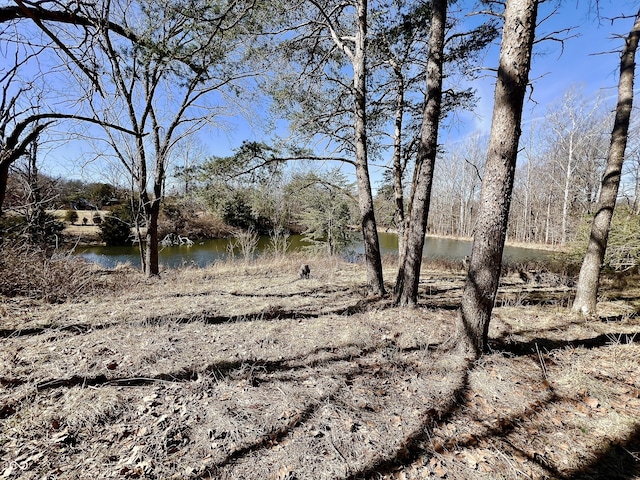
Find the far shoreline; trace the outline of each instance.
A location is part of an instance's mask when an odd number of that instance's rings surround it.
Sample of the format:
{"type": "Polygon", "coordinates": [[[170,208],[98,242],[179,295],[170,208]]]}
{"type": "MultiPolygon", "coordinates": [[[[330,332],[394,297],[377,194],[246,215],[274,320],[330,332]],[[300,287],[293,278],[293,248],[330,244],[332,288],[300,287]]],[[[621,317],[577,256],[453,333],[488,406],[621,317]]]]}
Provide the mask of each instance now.
{"type": "MultiPolygon", "coordinates": [[[[552,245],[537,243],[530,243],[507,240],[504,245],[511,247],[561,253],[565,251],[565,249],[559,245],[552,245]]],[[[427,233],[425,237],[436,239],[442,239],[462,241],[469,242],[473,242],[473,237],[469,237],[450,235],[427,233]]],[[[394,234],[397,235],[397,231],[394,229],[386,229],[380,228],[377,232],[382,233],[394,234]]]]}
{"type": "MultiPolygon", "coordinates": [[[[62,243],[68,245],[88,247],[102,247],[106,246],[104,242],[100,240],[99,231],[97,225],[79,225],[77,224],[64,227],[62,243]]],[[[550,252],[561,253],[566,250],[557,245],[550,245],[535,243],[520,242],[507,240],[504,245],[511,247],[550,252]]],[[[425,237],[434,239],[453,240],[473,243],[473,237],[461,237],[450,235],[427,233],[425,237]]],[[[397,232],[392,229],[379,229],[379,233],[392,234],[397,236],[397,232]]],[[[209,238],[198,238],[196,241],[218,240],[226,237],[211,237],[209,238]]]]}

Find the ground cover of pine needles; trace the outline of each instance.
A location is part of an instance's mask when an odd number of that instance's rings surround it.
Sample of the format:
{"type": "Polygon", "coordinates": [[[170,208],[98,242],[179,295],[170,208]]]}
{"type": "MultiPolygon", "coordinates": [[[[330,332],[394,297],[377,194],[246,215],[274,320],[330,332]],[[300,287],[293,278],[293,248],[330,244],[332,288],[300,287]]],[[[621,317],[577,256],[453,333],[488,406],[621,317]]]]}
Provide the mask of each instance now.
{"type": "MultiPolygon", "coordinates": [[[[364,266],[333,259],[304,259],[312,266],[310,279],[298,279],[300,260],[279,258],[249,264],[232,262],[203,269],[170,270],[148,281],[130,268],[91,271],[98,288],[57,304],[26,297],[2,297],[0,307],[0,478],[51,479],[143,478],[216,479],[411,479],[640,478],[640,285],[633,279],[626,283],[604,282],[599,317],[585,321],[568,313],[572,289],[552,280],[526,284],[516,274],[504,276],[490,332],[493,351],[474,363],[443,349],[452,335],[463,282],[461,268],[425,269],[421,279],[420,308],[409,310],[393,307],[390,298],[367,297],[364,266]]],[[[392,282],[394,269],[390,262],[384,274],[392,282]]]]}

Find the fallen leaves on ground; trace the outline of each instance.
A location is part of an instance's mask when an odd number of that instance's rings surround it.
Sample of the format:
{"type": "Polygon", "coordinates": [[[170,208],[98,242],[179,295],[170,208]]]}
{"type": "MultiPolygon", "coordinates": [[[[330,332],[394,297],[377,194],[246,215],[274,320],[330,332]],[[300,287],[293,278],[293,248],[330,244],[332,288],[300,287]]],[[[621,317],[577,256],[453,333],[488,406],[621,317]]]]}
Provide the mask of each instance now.
{"type": "MultiPolygon", "coordinates": [[[[583,321],[570,317],[561,305],[567,292],[550,288],[543,302],[517,306],[510,301],[495,309],[491,332],[493,351],[474,363],[441,349],[452,335],[463,276],[458,272],[425,272],[421,308],[409,310],[392,307],[390,299],[365,297],[363,267],[333,260],[313,266],[310,280],[297,279],[298,261],[164,272],[162,278],[143,282],[132,272],[121,274],[131,287],[112,294],[105,292],[55,306],[12,298],[3,309],[0,360],[0,478],[35,478],[339,479],[616,478],[639,478],[640,394],[640,320],[630,315],[617,322],[583,321]],[[441,284],[443,294],[429,296],[441,284]]],[[[502,287],[507,299],[524,286],[515,278],[506,278],[502,287]]]]}

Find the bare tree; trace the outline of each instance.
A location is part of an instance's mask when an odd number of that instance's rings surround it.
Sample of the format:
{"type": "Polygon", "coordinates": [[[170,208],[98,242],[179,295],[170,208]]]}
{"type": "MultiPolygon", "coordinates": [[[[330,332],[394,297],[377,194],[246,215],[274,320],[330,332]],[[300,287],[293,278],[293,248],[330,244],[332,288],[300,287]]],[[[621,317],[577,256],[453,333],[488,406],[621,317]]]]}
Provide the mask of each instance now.
{"type": "Polygon", "coordinates": [[[482,172],[486,153],[486,137],[476,135],[465,140],[444,152],[436,165],[429,220],[429,231],[436,234],[464,237],[472,236],[482,172]]]}
{"type": "Polygon", "coordinates": [[[480,196],[480,204],[468,274],[464,288],[461,309],[457,322],[458,336],[458,348],[477,357],[487,348],[488,328],[498,286],[516,164],[523,104],[530,69],[539,0],[507,0],[504,13],[504,22],[497,79],[495,89],[494,106],[489,147],[480,196]]]}
{"type": "Polygon", "coordinates": [[[14,52],[14,63],[5,70],[0,72],[0,216],[3,207],[10,167],[18,160],[27,154],[44,131],[57,120],[67,120],[84,122],[100,125],[108,129],[113,129],[129,133],[133,133],[129,130],[94,118],[72,113],[50,112],[41,112],[38,104],[42,103],[38,99],[41,92],[34,82],[25,81],[20,75],[21,69],[31,61],[35,61],[41,53],[41,49],[27,53],[22,58],[20,54],[21,48],[16,48],[14,52]]]}
{"type": "MultiPolygon", "coordinates": [[[[599,153],[600,134],[602,127],[605,123],[602,113],[602,99],[598,96],[593,103],[578,92],[575,87],[568,90],[564,95],[560,105],[552,109],[546,116],[548,128],[550,129],[550,150],[549,155],[557,164],[557,168],[562,174],[560,187],[562,200],[561,211],[560,244],[565,245],[568,239],[570,212],[572,204],[577,196],[582,183],[592,183],[591,179],[599,177],[597,167],[597,159],[604,155],[599,153]]],[[[587,191],[585,195],[587,202],[592,201],[593,192],[587,191]]],[[[557,175],[549,176],[549,184],[557,183],[557,175]]]]}
{"type": "Polygon", "coordinates": [[[48,122],[40,123],[44,118],[35,111],[34,107],[20,105],[20,101],[25,98],[25,92],[30,91],[30,86],[19,79],[18,74],[20,67],[26,63],[31,55],[21,59],[18,55],[18,49],[15,53],[15,63],[4,72],[0,78],[0,85],[2,89],[0,100],[0,216],[3,212],[2,208],[6,193],[9,171],[12,164],[28,153],[28,149],[38,138],[41,132],[48,126],[48,122]]]}
{"type": "MultiPolygon", "coordinates": [[[[15,5],[0,6],[0,42],[6,43],[7,48],[2,51],[8,60],[0,70],[0,86],[1,90],[0,107],[0,216],[5,195],[9,170],[12,164],[27,153],[28,149],[55,120],[66,119],[101,124],[100,120],[62,111],[45,111],[38,105],[30,103],[29,97],[34,95],[35,85],[33,70],[22,76],[21,71],[38,64],[46,52],[58,57],[65,63],[75,65],[84,80],[89,79],[91,85],[99,91],[97,64],[92,53],[93,41],[98,30],[110,31],[132,42],[141,41],[132,31],[99,16],[99,9],[90,12],[84,10],[88,5],[73,1],[65,2],[50,0],[35,2],[14,0],[15,5]],[[28,33],[32,24],[49,39],[49,43],[33,40],[28,33]],[[60,26],[67,26],[70,30],[62,32],[60,26]],[[31,80],[24,80],[27,75],[31,80]]],[[[37,73],[38,78],[56,74],[57,69],[53,68],[46,72],[37,73]]]]}
{"type": "Polygon", "coordinates": [[[27,0],[13,0],[14,5],[8,5],[0,7],[0,24],[12,22],[33,23],[50,41],[57,54],[74,64],[82,73],[84,77],[90,80],[94,87],[99,89],[99,79],[98,63],[92,60],[90,55],[92,42],[98,29],[104,29],[109,30],[133,42],[139,42],[138,38],[133,31],[99,16],[100,8],[92,9],[93,4],[75,1],[43,0],[35,2],[27,0]],[[62,36],[70,32],[56,31],[52,26],[59,27],[63,25],[68,26],[73,33],[69,36],[75,40],[70,42],[64,40],[62,36]]]}
{"type": "Polygon", "coordinates": [[[622,52],[618,90],[618,99],[615,119],[608,156],[606,169],[603,176],[600,196],[596,209],[586,254],[581,269],[575,298],[572,310],[587,315],[595,315],[601,266],[605,255],[611,222],[616,203],[627,141],[633,100],[633,90],[635,74],[635,57],[640,35],[640,11],[637,12],[634,24],[626,39],[625,46],[622,52]]]}
{"type": "Polygon", "coordinates": [[[109,30],[104,30],[100,39],[100,50],[105,60],[106,75],[102,77],[101,91],[106,92],[105,97],[94,95],[90,101],[94,115],[105,123],[118,123],[135,134],[127,137],[106,129],[107,138],[114,155],[127,171],[139,201],[140,215],[136,225],[140,242],[142,267],[147,276],[159,274],[158,253],[158,221],[171,154],[176,144],[204,126],[223,110],[224,105],[211,103],[210,94],[215,92],[224,98],[232,98],[233,89],[239,90],[241,80],[250,76],[246,65],[241,61],[243,40],[239,34],[241,22],[252,9],[252,1],[237,2],[218,8],[203,2],[194,2],[190,9],[184,9],[178,4],[168,3],[143,2],[118,5],[114,4],[110,14],[119,14],[122,24],[137,23],[139,35],[145,41],[131,49],[121,45],[109,30]]]}

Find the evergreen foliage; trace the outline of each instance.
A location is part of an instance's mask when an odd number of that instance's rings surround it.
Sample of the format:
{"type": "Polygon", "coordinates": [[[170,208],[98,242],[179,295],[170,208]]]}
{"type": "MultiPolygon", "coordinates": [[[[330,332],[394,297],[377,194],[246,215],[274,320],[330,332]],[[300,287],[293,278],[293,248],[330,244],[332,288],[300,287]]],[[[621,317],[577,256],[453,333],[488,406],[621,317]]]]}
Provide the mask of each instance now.
{"type": "Polygon", "coordinates": [[[222,218],[224,222],[231,226],[243,229],[248,229],[254,225],[254,221],[251,208],[246,199],[240,192],[234,192],[231,196],[225,199],[222,205],[222,218]]]}
{"type": "Polygon", "coordinates": [[[60,241],[60,237],[65,225],[51,214],[47,213],[43,210],[39,210],[35,216],[31,218],[28,231],[29,239],[31,243],[45,247],[54,247],[58,245],[60,241]]]}
{"type": "MultiPolygon", "coordinates": [[[[619,206],[615,209],[608,238],[607,247],[603,264],[604,270],[624,271],[636,268],[640,265],[640,216],[635,214],[628,206],[619,206]]],[[[567,253],[560,257],[570,266],[579,268],[586,250],[593,220],[593,215],[584,217],[578,229],[575,240],[570,244],[567,253]]]]}
{"type": "Polygon", "coordinates": [[[15,215],[3,217],[0,222],[0,236],[4,242],[9,238],[17,243],[25,243],[42,247],[55,247],[59,244],[61,232],[64,228],[64,224],[58,220],[52,215],[41,210],[32,212],[29,216],[15,215]]]}
{"type": "Polygon", "coordinates": [[[105,244],[110,246],[125,245],[130,245],[131,229],[130,224],[124,219],[113,213],[111,215],[107,215],[99,225],[100,231],[100,237],[105,244]]]}
{"type": "Polygon", "coordinates": [[[308,175],[300,180],[304,193],[302,200],[302,210],[299,216],[299,220],[307,229],[303,232],[306,241],[310,244],[308,248],[312,250],[323,250],[330,255],[344,252],[356,237],[351,227],[353,223],[352,210],[353,201],[350,195],[353,185],[348,183],[343,175],[337,170],[333,170],[322,177],[314,174],[308,175]]]}
{"type": "Polygon", "coordinates": [[[75,224],[78,220],[78,214],[76,210],[72,209],[66,211],[65,217],[65,221],[70,222],[68,223],[75,224]]]}

